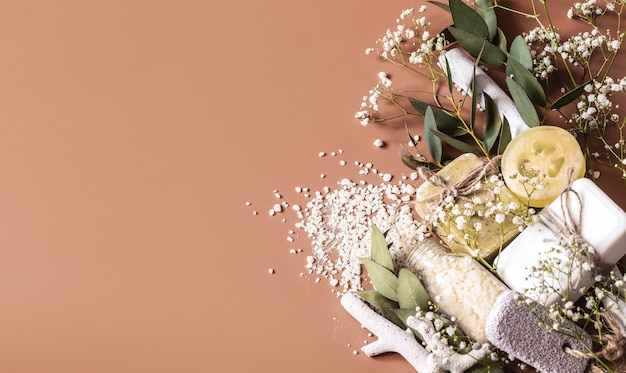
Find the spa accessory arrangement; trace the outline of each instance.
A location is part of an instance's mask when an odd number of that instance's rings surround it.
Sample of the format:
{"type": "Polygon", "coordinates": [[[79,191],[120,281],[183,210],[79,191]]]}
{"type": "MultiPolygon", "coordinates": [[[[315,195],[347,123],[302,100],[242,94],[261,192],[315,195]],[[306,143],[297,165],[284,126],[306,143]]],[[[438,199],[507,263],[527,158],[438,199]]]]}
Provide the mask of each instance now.
{"type": "Polygon", "coordinates": [[[452,0],[446,2],[430,1],[415,8],[403,10],[395,23],[367,53],[375,56],[432,87],[432,92],[396,90],[395,73],[380,72],[376,86],[365,96],[356,117],[362,125],[404,124],[409,144],[401,148],[400,160],[418,175],[415,193],[403,206],[410,205],[417,227],[414,234],[371,226],[371,255],[361,259],[373,289],[347,292],[341,296],[341,305],[379,339],[362,348],[368,357],[391,351],[402,355],[419,373],[456,372],[501,372],[517,369],[553,373],[613,372],[626,344],[626,308],[621,260],[626,254],[626,214],[597,184],[603,166],[618,172],[619,183],[626,179],[626,146],[623,135],[626,118],[618,109],[626,88],[626,77],[610,76],[625,37],[621,21],[626,2],[614,0],[577,2],[566,8],[562,2],[531,0],[520,1],[452,0]],[[567,22],[578,22],[580,33],[560,35],[553,8],[565,9],[567,22]],[[518,20],[534,25],[517,36],[506,32],[499,24],[518,20]],[[450,15],[450,24],[445,27],[429,24],[428,7],[450,15]]]}

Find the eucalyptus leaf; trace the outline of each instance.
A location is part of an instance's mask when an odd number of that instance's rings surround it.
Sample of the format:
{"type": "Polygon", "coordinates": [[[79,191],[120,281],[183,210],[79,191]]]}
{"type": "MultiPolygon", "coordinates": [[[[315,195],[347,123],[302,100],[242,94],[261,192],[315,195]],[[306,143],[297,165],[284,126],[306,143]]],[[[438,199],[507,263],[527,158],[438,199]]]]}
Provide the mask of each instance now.
{"type": "Polygon", "coordinates": [[[515,37],[511,44],[510,50],[510,54],[528,70],[532,70],[533,66],[533,61],[530,49],[522,36],[518,35],[519,36],[515,37]]]}
{"type": "Polygon", "coordinates": [[[489,30],[487,25],[481,16],[464,2],[461,0],[449,0],[449,5],[455,27],[477,36],[483,39],[489,39],[489,30]]]}
{"type": "Polygon", "coordinates": [[[434,106],[414,99],[408,99],[412,105],[420,114],[425,116],[427,108],[430,106],[432,110],[437,129],[445,133],[455,137],[466,134],[465,130],[460,119],[434,106]]]}
{"type": "Polygon", "coordinates": [[[363,299],[379,310],[383,315],[387,319],[392,322],[397,326],[403,329],[406,329],[406,325],[402,319],[394,312],[398,307],[398,303],[387,298],[382,295],[378,292],[373,290],[366,290],[362,291],[358,291],[357,294],[363,299]]]}
{"type": "Polygon", "coordinates": [[[428,163],[425,159],[418,158],[409,153],[405,146],[401,145],[400,150],[400,156],[402,163],[411,169],[415,170],[419,167],[423,166],[428,163]]]}
{"type": "Polygon", "coordinates": [[[483,94],[485,102],[485,122],[483,130],[483,142],[488,153],[491,150],[500,134],[501,130],[501,120],[498,108],[492,98],[488,94],[484,93],[483,94]]]}
{"type": "Polygon", "coordinates": [[[485,50],[482,54],[481,61],[496,67],[502,66],[504,62],[507,58],[505,53],[501,49],[480,36],[469,33],[459,28],[453,27],[448,27],[448,30],[464,49],[474,57],[476,57],[480,54],[481,50],[485,50]]]}
{"type": "Polygon", "coordinates": [[[590,80],[585,83],[571,90],[563,95],[553,102],[549,109],[553,109],[552,110],[560,108],[572,102],[583,94],[586,85],[587,85],[593,81],[590,80]]]}
{"type": "Polygon", "coordinates": [[[446,80],[449,92],[452,94],[453,92],[453,79],[451,71],[449,62],[445,54],[443,55],[445,62],[445,72],[446,80]]]}
{"type": "Polygon", "coordinates": [[[432,0],[428,1],[428,2],[442,9],[448,11],[446,12],[450,12],[450,8],[449,5],[444,3],[432,0]]]}
{"type": "Polygon", "coordinates": [[[492,43],[498,47],[503,53],[506,53],[507,49],[507,40],[506,36],[503,31],[499,28],[498,27],[496,36],[492,39],[492,43]]]}
{"type": "Polygon", "coordinates": [[[421,310],[428,311],[429,302],[431,299],[428,293],[416,275],[412,271],[404,267],[399,270],[398,277],[398,287],[397,289],[398,301],[400,308],[411,309],[415,310],[418,306],[421,310]]]}
{"type": "MultiPolygon", "coordinates": [[[[399,319],[406,325],[407,321],[408,318],[416,315],[416,309],[408,309],[398,308],[392,310],[399,319]]],[[[422,335],[416,330],[405,325],[405,329],[408,327],[413,333],[420,341],[424,341],[424,339],[422,335]]]]}
{"type": "Polygon", "coordinates": [[[442,145],[440,139],[435,135],[435,131],[437,131],[437,124],[435,120],[432,107],[428,106],[425,113],[424,126],[424,135],[427,147],[430,154],[436,163],[440,163],[442,159],[442,145]]]}
{"type": "Polygon", "coordinates": [[[507,76],[512,76],[515,81],[519,84],[533,102],[545,107],[546,101],[545,91],[535,76],[514,57],[510,55],[507,61],[506,72],[507,76]]]}
{"type": "Polygon", "coordinates": [[[488,29],[488,39],[491,40],[496,36],[498,28],[497,25],[497,19],[495,11],[491,0],[477,0],[476,5],[476,13],[482,18],[486,25],[488,29]]]}
{"type": "Polygon", "coordinates": [[[372,225],[371,238],[371,256],[373,261],[382,266],[393,272],[395,271],[393,263],[384,234],[380,230],[376,225],[372,225]]]}
{"type": "Polygon", "coordinates": [[[529,127],[539,126],[540,122],[536,111],[531,101],[524,90],[522,88],[512,77],[506,77],[506,83],[512,98],[522,118],[529,127]]]}
{"type": "Polygon", "coordinates": [[[499,155],[503,154],[504,151],[510,142],[512,138],[511,134],[510,127],[507,117],[505,116],[502,121],[502,123],[499,140],[497,154],[499,155]]]}
{"type": "Polygon", "coordinates": [[[375,288],[380,294],[389,299],[397,302],[398,300],[397,295],[398,279],[394,273],[388,269],[372,260],[368,258],[360,258],[361,261],[367,269],[370,279],[375,288]]]}
{"type": "Polygon", "coordinates": [[[465,153],[472,153],[481,156],[483,155],[479,150],[467,143],[461,140],[452,137],[440,131],[434,130],[433,132],[435,136],[454,148],[465,153]]]}

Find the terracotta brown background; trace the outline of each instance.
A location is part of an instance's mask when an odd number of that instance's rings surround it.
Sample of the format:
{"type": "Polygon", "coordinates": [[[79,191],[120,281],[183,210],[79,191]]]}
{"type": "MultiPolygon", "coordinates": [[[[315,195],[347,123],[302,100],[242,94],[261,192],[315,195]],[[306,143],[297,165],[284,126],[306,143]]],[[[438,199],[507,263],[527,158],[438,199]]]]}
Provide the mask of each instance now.
{"type": "Polygon", "coordinates": [[[401,358],[392,355],[371,359],[351,353],[371,338],[341,308],[329,286],[298,275],[304,270],[304,254],[288,254],[293,246],[307,250],[305,236],[291,244],[284,238],[296,219],[291,215],[270,218],[267,212],[276,201],[271,191],[278,189],[288,199],[297,200],[293,187],[306,185],[314,191],[357,173],[353,161],[368,161],[398,177],[407,170],[397,161],[397,144],[405,139],[401,128],[362,127],[351,117],[383,66],[363,53],[394,21],[401,9],[423,4],[415,1],[347,0],[237,2],[193,1],[0,0],[0,372],[237,372],[260,371],[309,372],[413,372],[401,358]],[[338,166],[338,158],[319,158],[317,153],[341,150],[348,166],[338,166]],[[371,145],[377,137],[390,145],[380,150],[371,145]]]}

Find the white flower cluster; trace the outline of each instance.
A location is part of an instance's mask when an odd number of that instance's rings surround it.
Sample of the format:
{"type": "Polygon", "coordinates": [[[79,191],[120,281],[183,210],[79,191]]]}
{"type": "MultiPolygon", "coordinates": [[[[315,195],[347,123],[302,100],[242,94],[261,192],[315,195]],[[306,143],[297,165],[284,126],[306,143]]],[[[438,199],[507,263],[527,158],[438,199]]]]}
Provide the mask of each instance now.
{"type": "MultiPolygon", "coordinates": [[[[600,332],[604,327],[601,322],[601,313],[606,310],[601,302],[604,297],[608,297],[613,300],[623,299],[625,278],[619,277],[612,271],[607,274],[599,274],[592,277],[594,284],[586,288],[582,287],[576,291],[583,296],[580,301],[574,301],[570,299],[571,291],[570,287],[575,278],[586,273],[591,273],[595,268],[590,262],[581,258],[577,253],[581,251],[589,250],[593,251],[592,247],[584,245],[577,245],[571,240],[560,240],[559,244],[554,246],[542,259],[538,265],[531,268],[531,273],[527,279],[535,285],[525,290],[524,294],[527,298],[523,301],[530,306],[544,302],[551,297],[558,296],[559,300],[546,306],[548,311],[540,324],[549,330],[556,331],[578,337],[579,329],[575,326],[582,321],[600,332]]],[[[598,341],[601,345],[604,341],[598,341]]]]}
{"type": "MultiPolygon", "coordinates": [[[[375,48],[367,48],[365,54],[375,54],[398,66],[408,67],[416,73],[423,74],[413,67],[415,66],[429,70],[437,68],[437,54],[432,51],[437,51],[442,53],[446,44],[445,37],[441,35],[432,36],[428,29],[428,22],[424,14],[427,6],[422,6],[416,11],[412,8],[403,10],[396,20],[397,25],[393,28],[387,29],[383,37],[378,40],[375,48]]],[[[363,100],[359,111],[354,116],[364,126],[381,119],[376,116],[379,111],[379,101],[389,101],[400,107],[395,101],[392,89],[392,83],[386,73],[379,73],[379,81],[363,100]]]]}
{"type": "Polygon", "coordinates": [[[595,81],[589,84],[585,88],[585,93],[582,95],[577,103],[577,112],[571,116],[570,121],[576,128],[581,130],[598,129],[604,130],[605,126],[611,123],[618,124],[620,120],[619,115],[613,111],[614,106],[611,99],[613,94],[626,92],[626,77],[621,78],[618,82],[611,77],[607,77],[602,81],[595,81]]]}
{"type": "Polygon", "coordinates": [[[589,0],[585,2],[575,2],[572,7],[568,10],[567,14],[568,18],[572,19],[574,17],[582,19],[586,21],[591,22],[594,17],[598,17],[604,15],[608,11],[612,12],[616,10],[616,4],[619,3],[619,0],[609,0],[605,1],[605,7],[603,8],[598,4],[597,0],[589,0]]]}

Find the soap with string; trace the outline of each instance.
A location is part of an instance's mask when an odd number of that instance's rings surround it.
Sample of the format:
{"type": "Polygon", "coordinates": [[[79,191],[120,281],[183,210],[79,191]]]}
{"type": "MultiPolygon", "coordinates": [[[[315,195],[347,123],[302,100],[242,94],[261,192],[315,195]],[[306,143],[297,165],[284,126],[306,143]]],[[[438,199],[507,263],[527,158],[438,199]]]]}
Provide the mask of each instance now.
{"type": "Polygon", "coordinates": [[[436,173],[426,178],[416,191],[415,210],[419,216],[432,226],[436,234],[452,251],[490,259],[504,246],[519,233],[518,225],[513,222],[516,216],[523,215],[526,211],[523,205],[509,190],[497,174],[497,167],[492,168],[488,160],[467,152],[456,158],[436,173]],[[467,175],[485,169],[473,182],[467,183],[467,175]],[[463,189],[465,193],[459,193],[459,189],[463,189]],[[459,184],[465,184],[462,188],[459,184]]]}
{"type": "Polygon", "coordinates": [[[626,254],[626,213],[591,180],[583,178],[574,181],[569,189],[565,191],[545,208],[538,216],[540,223],[546,215],[568,227],[572,227],[577,231],[567,237],[542,223],[533,224],[518,235],[494,261],[499,276],[509,287],[545,305],[565,300],[574,302],[580,297],[581,291],[591,285],[594,279],[594,264],[590,257],[597,259],[595,265],[610,268],[626,254]],[[577,246],[572,244],[578,239],[592,248],[589,255],[576,255],[577,246]]]}

